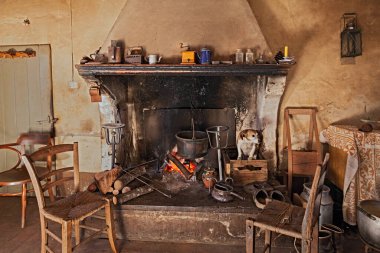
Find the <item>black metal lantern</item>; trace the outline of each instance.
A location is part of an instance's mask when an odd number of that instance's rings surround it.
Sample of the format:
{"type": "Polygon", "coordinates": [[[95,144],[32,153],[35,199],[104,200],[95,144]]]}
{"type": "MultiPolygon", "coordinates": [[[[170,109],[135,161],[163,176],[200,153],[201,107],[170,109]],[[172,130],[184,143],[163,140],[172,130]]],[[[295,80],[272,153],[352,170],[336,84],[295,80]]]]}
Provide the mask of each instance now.
{"type": "Polygon", "coordinates": [[[343,21],[343,28],[341,34],[341,57],[353,57],[358,56],[362,54],[362,48],[361,31],[357,26],[357,20],[356,13],[345,13],[342,17],[343,21]]]}

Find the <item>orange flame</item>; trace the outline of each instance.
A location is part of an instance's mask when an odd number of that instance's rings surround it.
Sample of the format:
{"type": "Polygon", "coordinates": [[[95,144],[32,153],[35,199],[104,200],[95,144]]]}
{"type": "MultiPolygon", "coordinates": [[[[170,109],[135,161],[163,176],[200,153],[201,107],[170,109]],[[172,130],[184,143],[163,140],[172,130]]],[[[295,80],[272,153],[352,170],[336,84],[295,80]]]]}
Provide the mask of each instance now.
{"type": "MultiPolygon", "coordinates": [[[[187,163],[185,163],[185,159],[182,158],[177,155],[172,153],[172,155],[176,157],[184,166],[190,173],[192,173],[196,170],[197,164],[194,162],[190,161],[187,163]]],[[[166,166],[164,170],[168,172],[173,172],[171,173],[178,172],[182,174],[182,173],[178,167],[177,167],[170,159],[166,166]]]]}

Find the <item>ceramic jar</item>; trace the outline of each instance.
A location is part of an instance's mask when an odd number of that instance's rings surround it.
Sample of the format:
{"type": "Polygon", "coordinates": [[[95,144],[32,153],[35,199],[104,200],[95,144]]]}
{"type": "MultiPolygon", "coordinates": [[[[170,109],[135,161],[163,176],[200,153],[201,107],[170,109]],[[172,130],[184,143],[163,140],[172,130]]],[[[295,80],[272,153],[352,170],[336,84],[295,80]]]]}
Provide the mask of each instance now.
{"type": "Polygon", "coordinates": [[[202,180],[205,188],[209,189],[213,188],[216,182],[216,174],[215,169],[211,168],[205,168],[203,173],[202,176],[202,180]]]}
{"type": "Polygon", "coordinates": [[[238,64],[242,64],[244,61],[244,51],[243,53],[242,49],[237,49],[235,53],[235,63],[238,64]]]}
{"type": "Polygon", "coordinates": [[[247,49],[246,53],[245,54],[245,60],[246,64],[253,64],[254,58],[254,54],[252,50],[251,49],[247,49]]]}

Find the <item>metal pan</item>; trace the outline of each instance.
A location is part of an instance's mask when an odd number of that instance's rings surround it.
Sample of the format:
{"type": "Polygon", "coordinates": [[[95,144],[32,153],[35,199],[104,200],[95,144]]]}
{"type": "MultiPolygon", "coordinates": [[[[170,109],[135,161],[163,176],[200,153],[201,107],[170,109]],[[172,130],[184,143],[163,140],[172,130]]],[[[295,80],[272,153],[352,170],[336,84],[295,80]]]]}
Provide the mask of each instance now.
{"type": "Polygon", "coordinates": [[[242,200],[244,200],[246,199],[242,196],[234,192],[233,191],[233,187],[227,184],[222,182],[219,182],[215,184],[213,190],[211,194],[213,198],[221,202],[229,202],[233,200],[234,196],[242,200]]]}

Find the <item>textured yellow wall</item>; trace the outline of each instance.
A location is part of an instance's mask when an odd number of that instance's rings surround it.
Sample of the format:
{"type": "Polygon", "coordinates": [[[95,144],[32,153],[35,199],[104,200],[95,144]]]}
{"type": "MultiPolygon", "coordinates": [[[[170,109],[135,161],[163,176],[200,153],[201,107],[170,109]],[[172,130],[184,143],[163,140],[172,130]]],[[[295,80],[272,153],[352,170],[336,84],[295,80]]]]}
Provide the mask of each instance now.
{"type": "Polygon", "coordinates": [[[247,1],[245,0],[179,0],[166,0],[162,1],[152,0],[128,0],[123,10],[114,27],[106,40],[102,51],[106,52],[107,47],[112,39],[121,40],[125,41],[126,46],[142,46],[147,54],[157,53],[163,56],[163,62],[170,63],[179,63],[182,49],[178,45],[182,42],[187,42],[190,46],[192,50],[198,50],[204,46],[212,50],[214,60],[229,60],[237,48],[245,49],[249,47],[261,52],[268,49],[268,46],[247,1]]]}
{"type": "Polygon", "coordinates": [[[378,64],[380,55],[380,15],[378,11],[380,7],[380,2],[375,0],[361,1],[347,1],[343,0],[331,1],[261,0],[248,0],[269,45],[274,53],[285,45],[289,45],[289,52],[296,57],[297,63],[293,68],[288,78],[288,83],[281,106],[281,120],[283,109],[288,106],[317,106],[319,110],[318,121],[320,129],[336,122],[358,124],[362,124],[358,119],[369,116],[373,119],[380,120],[380,69],[378,64]],[[341,16],[347,12],[357,12],[359,25],[362,30],[363,50],[363,55],[355,58],[355,64],[348,64],[340,59],[340,44],[341,16]],[[365,105],[369,114],[363,113],[365,105]]]}
{"type": "MultiPolygon", "coordinates": [[[[321,129],[331,123],[339,121],[357,122],[359,118],[364,116],[364,105],[374,118],[380,119],[380,70],[378,63],[380,56],[380,16],[377,12],[380,8],[380,2],[376,0],[358,1],[338,1],[250,0],[243,7],[251,7],[263,32],[265,39],[273,53],[285,46],[289,46],[290,54],[296,56],[297,64],[292,68],[281,107],[281,113],[286,106],[319,106],[318,121],[321,129]],[[339,50],[340,18],[344,12],[357,12],[363,33],[363,56],[355,57],[356,64],[341,64],[339,50]]],[[[79,63],[80,58],[91,53],[104,43],[106,46],[110,39],[107,35],[123,7],[128,0],[72,0],[31,0],[27,1],[17,0],[1,1],[0,16],[0,45],[50,44],[52,52],[52,66],[54,111],[59,120],[56,126],[58,142],[68,142],[79,140],[81,148],[81,171],[97,171],[100,167],[100,135],[99,116],[97,104],[90,103],[86,83],[74,72],[74,78],[79,84],[79,89],[69,89],[68,83],[72,78],[72,67],[71,56],[73,51],[74,63],[79,63]],[[24,26],[22,22],[27,16],[32,24],[24,26]],[[71,8],[73,28],[71,31],[71,8]]],[[[129,28],[127,36],[131,42],[139,44],[136,38],[148,38],[153,33],[152,22],[149,18],[152,3],[156,3],[155,8],[160,18],[156,20],[161,23],[159,40],[145,46],[151,51],[169,51],[173,54],[178,41],[173,41],[172,36],[166,36],[165,31],[180,31],[187,29],[185,25],[166,18],[172,16],[173,9],[166,5],[171,1],[155,1],[142,0],[132,2],[128,11],[132,15],[124,21],[129,28]],[[142,18],[136,29],[132,29],[135,18],[143,15],[147,18],[142,18]]],[[[202,22],[209,25],[227,14],[220,11],[216,5],[207,5],[207,16],[202,17],[202,22]]],[[[196,36],[196,45],[201,47],[202,31],[196,36]]],[[[244,31],[242,24],[236,23],[236,29],[244,31]]],[[[188,27],[193,25],[191,18],[186,17],[188,27]]],[[[230,9],[228,17],[233,17],[234,9],[230,9]]],[[[222,25],[217,32],[225,33],[222,25]]],[[[202,25],[197,22],[198,30],[202,30],[202,25]]],[[[227,45],[226,48],[234,48],[238,45],[227,45]]],[[[217,42],[209,41],[211,47],[217,42]]],[[[199,4],[206,1],[194,1],[199,4]]],[[[245,1],[235,0],[234,3],[245,1]]],[[[249,17],[249,13],[244,14],[249,17]]]]}
{"type": "Polygon", "coordinates": [[[74,72],[74,80],[79,81],[79,89],[70,89],[67,84],[72,78],[72,44],[74,55],[74,64],[79,62],[81,57],[92,52],[102,44],[107,34],[119,13],[125,1],[90,1],[78,0],[72,1],[73,29],[71,34],[71,21],[70,0],[32,0],[26,1],[19,0],[1,1],[0,16],[0,45],[51,44],[54,114],[59,120],[56,124],[57,143],[79,141],[80,147],[80,153],[81,171],[98,171],[100,167],[100,132],[98,106],[94,103],[90,103],[87,84],[74,72]],[[23,24],[24,18],[29,18],[30,22],[29,27],[23,24]]]}

